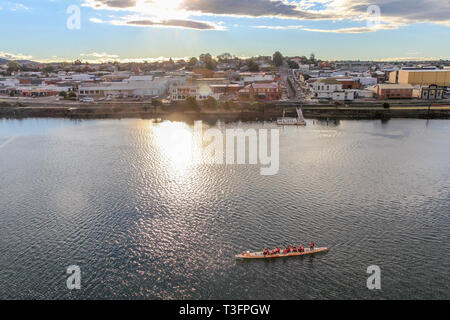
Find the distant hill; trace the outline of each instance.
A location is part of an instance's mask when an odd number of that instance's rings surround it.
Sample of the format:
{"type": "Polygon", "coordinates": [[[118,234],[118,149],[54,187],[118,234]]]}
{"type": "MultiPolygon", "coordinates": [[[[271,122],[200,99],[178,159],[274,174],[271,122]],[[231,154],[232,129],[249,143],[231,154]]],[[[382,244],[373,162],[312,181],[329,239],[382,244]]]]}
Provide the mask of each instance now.
{"type": "Polygon", "coordinates": [[[16,60],[8,59],[0,57],[0,64],[6,64],[10,61],[14,61],[17,62],[22,65],[25,64],[37,64],[37,62],[29,60],[16,60]]]}

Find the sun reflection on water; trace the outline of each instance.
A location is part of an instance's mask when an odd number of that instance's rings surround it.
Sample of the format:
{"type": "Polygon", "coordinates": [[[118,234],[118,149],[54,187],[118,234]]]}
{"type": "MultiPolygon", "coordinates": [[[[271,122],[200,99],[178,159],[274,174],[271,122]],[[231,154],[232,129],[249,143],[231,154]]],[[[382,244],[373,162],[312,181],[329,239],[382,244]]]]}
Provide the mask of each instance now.
{"type": "Polygon", "coordinates": [[[159,148],[164,159],[173,171],[176,171],[177,175],[185,175],[192,171],[194,164],[194,157],[196,153],[201,151],[194,138],[194,129],[184,122],[175,122],[167,121],[160,123],[154,123],[153,121],[149,123],[151,135],[152,134],[157,147],[159,148]]]}

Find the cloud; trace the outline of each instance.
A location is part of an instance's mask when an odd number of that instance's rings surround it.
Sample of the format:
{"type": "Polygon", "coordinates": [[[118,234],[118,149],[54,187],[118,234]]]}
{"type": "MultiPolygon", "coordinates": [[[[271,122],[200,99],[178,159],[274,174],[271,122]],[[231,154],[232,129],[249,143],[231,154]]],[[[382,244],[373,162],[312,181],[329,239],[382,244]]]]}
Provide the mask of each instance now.
{"type": "Polygon", "coordinates": [[[94,23],[98,23],[100,24],[104,22],[104,21],[98,18],[92,17],[94,18],[91,18],[88,20],[94,23]]]}
{"type": "Polygon", "coordinates": [[[92,53],[84,54],[80,54],[81,57],[88,57],[100,59],[112,59],[120,57],[117,55],[113,55],[105,53],[98,53],[94,52],[92,53]]]}
{"type": "Polygon", "coordinates": [[[186,10],[205,14],[224,15],[238,16],[255,17],[278,17],[300,19],[323,19],[332,18],[332,16],[323,13],[319,11],[312,11],[302,10],[298,3],[278,0],[183,0],[180,7],[186,10]]]}
{"type": "MultiPolygon", "coordinates": [[[[103,9],[133,12],[141,14],[153,15],[152,22],[156,17],[167,20],[173,19],[188,20],[193,16],[223,16],[259,18],[268,17],[280,19],[303,20],[349,21],[362,22],[371,17],[367,9],[371,6],[378,6],[381,12],[380,19],[384,25],[391,25],[390,29],[404,25],[415,23],[427,22],[450,26],[450,0],[320,0],[169,0],[165,1],[157,0],[85,0],[84,5],[97,9],[103,9]]],[[[356,27],[338,31],[330,30],[322,32],[350,33],[373,32],[373,29],[356,27]]],[[[390,28],[386,26],[383,30],[390,28]]]]}
{"type": "Polygon", "coordinates": [[[31,55],[25,55],[20,53],[18,54],[14,54],[0,51],[0,58],[2,58],[10,60],[29,60],[33,58],[31,55]]]}
{"type": "Polygon", "coordinates": [[[381,24],[373,27],[352,27],[348,28],[330,29],[325,29],[309,28],[302,26],[254,26],[254,28],[262,29],[283,30],[299,30],[311,32],[328,33],[358,34],[363,33],[376,32],[382,30],[389,30],[398,29],[398,26],[394,25],[385,25],[381,24]]]}
{"type": "Polygon", "coordinates": [[[216,30],[220,28],[210,23],[189,20],[180,20],[174,19],[159,21],[155,21],[144,19],[146,20],[134,20],[125,22],[126,25],[144,27],[171,27],[184,28],[202,30],[216,30]]]}

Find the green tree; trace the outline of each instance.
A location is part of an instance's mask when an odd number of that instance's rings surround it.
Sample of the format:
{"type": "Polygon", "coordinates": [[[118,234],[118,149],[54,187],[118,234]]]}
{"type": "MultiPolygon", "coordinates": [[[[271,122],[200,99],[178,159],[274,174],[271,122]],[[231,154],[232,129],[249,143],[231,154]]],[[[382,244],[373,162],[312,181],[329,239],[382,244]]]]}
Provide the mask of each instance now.
{"type": "Polygon", "coordinates": [[[283,63],[283,55],[278,51],[274,53],[273,57],[273,61],[276,67],[280,67],[283,63]]]}
{"type": "Polygon", "coordinates": [[[15,61],[12,61],[8,62],[8,64],[7,73],[10,74],[13,72],[17,72],[17,71],[21,70],[21,67],[19,63],[15,61]]]}
{"type": "Polygon", "coordinates": [[[292,60],[290,60],[289,59],[288,64],[291,69],[299,69],[299,67],[298,63],[292,60]]]}
{"type": "Polygon", "coordinates": [[[198,63],[198,59],[194,57],[193,57],[189,60],[188,65],[190,67],[196,67],[194,66],[198,63]]]}
{"type": "Polygon", "coordinates": [[[157,99],[153,99],[151,103],[152,106],[157,107],[162,106],[162,102],[161,101],[157,99]]]}
{"type": "Polygon", "coordinates": [[[64,98],[65,99],[66,99],[68,95],[67,96],[67,92],[63,91],[59,92],[58,96],[59,94],[59,96],[64,98]]]}
{"type": "Polygon", "coordinates": [[[210,70],[215,70],[215,69],[217,65],[217,61],[212,58],[211,54],[207,53],[208,54],[204,54],[200,55],[199,60],[203,63],[204,63],[206,68],[210,70]]]}
{"type": "Polygon", "coordinates": [[[67,97],[72,100],[76,99],[77,97],[76,93],[74,91],[70,91],[67,97]]]}
{"type": "Polygon", "coordinates": [[[206,108],[212,110],[216,110],[218,105],[218,104],[217,100],[213,97],[208,97],[207,101],[206,99],[204,103],[204,104],[206,108]]]}
{"type": "Polygon", "coordinates": [[[232,59],[232,55],[229,53],[224,53],[216,57],[218,58],[219,62],[227,62],[231,60],[232,59]]]}
{"type": "Polygon", "coordinates": [[[259,65],[253,61],[253,59],[249,61],[247,65],[250,72],[259,72],[259,65]]]}
{"type": "Polygon", "coordinates": [[[185,104],[185,110],[188,111],[199,111],[199,107],[195,96],[190,96],[186,99],[185,104]]]}

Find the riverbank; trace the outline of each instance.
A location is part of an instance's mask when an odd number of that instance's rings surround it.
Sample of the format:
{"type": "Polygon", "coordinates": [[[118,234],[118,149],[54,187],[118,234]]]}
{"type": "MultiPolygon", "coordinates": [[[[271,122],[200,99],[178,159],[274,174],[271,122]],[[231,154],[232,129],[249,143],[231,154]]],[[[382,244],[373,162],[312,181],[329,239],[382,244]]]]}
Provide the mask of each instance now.
{"type": "MultiPolygon", "coordinates": [[[[215,120],[220,119],[233,121],[238,120],[274,120],[282,115],[284,109],[288,116],[295,116],[295,105],[286,106],[268,105],[261,105],[257,108],[249,108],[247,104],[239,110],[214,110],[185,111],[175,107],[155,107],[148,103],[132,103],[85,104],[73,103],[69,105],[65,104],[55,104],[49,105],[40,103],[6,102],[0,102],[0,118],[58,118],[91,119],[153,118],[181,120],[186,119],[215,120]]],[[[410,105],[404,104],[398,105],[394,104],[387,108],[372,103],[347,106],[325,105],[306,105],[302,106],[305,117],[321,119],[329,118],[344,119],[375,119],[398,118],[441,119],[450,119],[450,105],[410,105]]]]}

